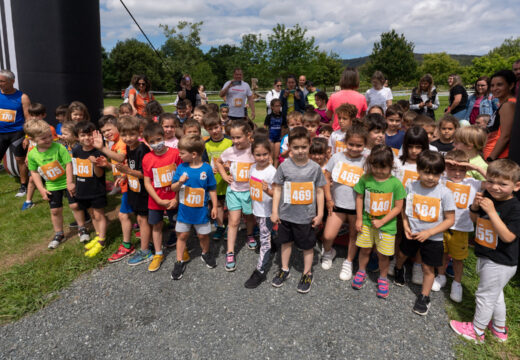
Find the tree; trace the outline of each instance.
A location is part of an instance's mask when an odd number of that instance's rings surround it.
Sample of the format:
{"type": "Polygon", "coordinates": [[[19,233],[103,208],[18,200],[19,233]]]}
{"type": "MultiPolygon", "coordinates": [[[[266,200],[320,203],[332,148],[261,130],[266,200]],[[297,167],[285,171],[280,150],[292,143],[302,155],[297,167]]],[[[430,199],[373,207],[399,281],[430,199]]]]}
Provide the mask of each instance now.
{"type": "Polygon", "coordinates": [[[237,46],[225,44],[217,47],[213,47],[206,53],[205,57],[211,68],[212,72],[215,76],[217,85],[221,86],[229,79],[230,75],[235,67],[240,66],[239,64],[241,55],[241,49],[237,46]]]}
{"type": "Polygon", "coordinates": [[[419,75],[421,76],[428,73],[431,74],[436,84],[442,84],[447,85],[447,80],[450,74],[461,74],[464,70],[460,63],[452,58],[445,52],[437,53],[424,54],[422,64],[419,66],[418,71],[419,75]]]}
{"type": "Polygon", "coordinates": [[[379,42],[374,43],[373,49],[366,67],[364,71],[366,76],[370,77],[374,71],[378,70],[383,72],[391,86],[402,82],[406,82],[416,78],[417,68],[417,63],[413,55],[414,44],[407,41],[403,34],[398,34],[394,29],[389,32],[383,33],[379,42]]]}
{"type": "Polygon", "coordinates": [[[338,55],[332,52],[328,53],[321,51],[317,55],[312,61],[309,72],[307,74],[308,79],[312,80],[314,84],[319,85],[328,86],[332,86],[336,84],[341,75],[343,68],[342,62],[338,55]]]}

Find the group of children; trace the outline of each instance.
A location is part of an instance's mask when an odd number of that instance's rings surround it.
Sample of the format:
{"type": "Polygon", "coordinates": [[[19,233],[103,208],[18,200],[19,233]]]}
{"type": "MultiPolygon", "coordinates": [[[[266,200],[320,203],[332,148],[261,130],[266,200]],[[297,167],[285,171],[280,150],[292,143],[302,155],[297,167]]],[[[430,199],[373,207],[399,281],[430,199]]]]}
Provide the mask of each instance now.
{"type": "Polygon", "coordinates": [[[210,236],[213,221],[216,227],[211,239],[218,241],[228,234],[224,270],[233,272],[237,267],[236,241],[241,221],[245,220],[248,249],[259,250],[258,263],[244,287],[255,288],[266,280],[266,269],[274,248],[280,251],[281,265],[272,281],[273,287],[281,287],[290,275],[290,258],[293,244],[303,252],[304,269],[296,290],[301,293],[309,292],[313,281],[312,264],[318,238],[323,244],[321,267],[326,270],[331,269],[336,253],[333,244],[344,223],[348,224],[348,251],[339,274],[341,281],[351,280],[352,288],[359,290],[366,284],[368,263],[373,255],[377,257],[379,272],[376,295],[381,298],[389,297],[389,275],[399,287],[406,283],[406,259],[412,259],[412,282],[423,286],[412,309],[416,314],[427,315],[430,305],[430,292],[439,290],[446,285],[446,266],[452,260],[454,273],[450,296],[453,301],[462,302],[463,261],[468,255],[468,245],[474,231],[475,252],[479,259],[481,282],[476,294],[477,309],[473,325],[451,321],[452,329],[473,340],[481,340],[488,323],[493,334],[502,340],[507,338],[503,288],[515,273],[518,257],[520,206],[512,192],[520,189],[520,166],[508,160],[498,160],[488,165],[479,155],[486,142],[486,133],[477,126],[459,127],[458,119],[446,114],[437,124],[430,117],[403,110],[397,105],[389,105],[384,115],[376,106],[362,119],[356,118],[358,108],[348,103],[336,108],[340,129],[332,131],[318,111],[292,112],[282,117],[280,102],[274,98],[263,128],[256,128],[251,121],[222,119],[216,106],[201,105],[189,112],[181,101],[175,114],[163,112],[152,118],[140,118],[130,115],[104,115],[99,121],[100,133],[86,118],[66,121],[61,127],[63,145],[54,141],[51,127],[41,119],[28,120],[24,129],[36,146],[28,153],[28,164],[35,184],[44,199],[49,201],[55,236],[49,247],[54,249],[63,239],[62,198],[66,195],[78,225],[80,241],[86,243],[86,256],[95,256],[105,247],[107,221],[103,211],[106,206],[105,170],[109,167],[122,194],[119,213],[124,241],[108,261],[113,262],[129,257],[128,265],[136,265],[151,261],[147,270],[157,271],[163,261],[163,219],[166,215],[175,226],[166,246],[176,246],[176,260],[171,275],[174,280],[181,279],[190,258],[186,245],[192,226],[199,238],[202,259],[209,268],[216,267],[215,254],[211,253],[210,236]],[[132,226],[131,213],[136,215],[140,233],[140,249],[136,250],[131,243],[132,226]],[[91,241],[85,226],[85,209],[90,212],[96,235],[91,241]],[[354,260],[358,256],[358,269],[354,272],[354,260]]]}

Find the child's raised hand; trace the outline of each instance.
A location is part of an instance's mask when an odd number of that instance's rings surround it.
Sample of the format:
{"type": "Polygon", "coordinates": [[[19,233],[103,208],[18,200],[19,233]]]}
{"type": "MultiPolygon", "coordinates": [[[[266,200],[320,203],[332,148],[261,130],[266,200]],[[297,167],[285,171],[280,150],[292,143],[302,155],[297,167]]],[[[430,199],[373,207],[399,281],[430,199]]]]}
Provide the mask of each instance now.
{"type": "Polygon", "coordinates": [[[183,184],[187,183],[186,182],[189,178],[187,174],[188,173],[183,173],[179,179],[179,182],[183,184]]]}
{"type": "Polygon", "coordinates": [[[448,164],[455,166],[459,165],[458,164],[457,161],[456,161],[452,159],[445,159],[445,163],[448,164]]]}
{"type": "Polygon", "coordinates": [[[99,167],[108,167],[109,165],[107,158],[103,156],[102,156],[95,158],[95,164],[99,167]]]}
{"type": "Polygon", "coordinates": [[[480,207],[481,201],[484,199],[483,194],[482,192],[476,192],[476,193],[473,204],[475,204],[475,205],[480,207]]]}
{"type": "Polygon", "coordinates": [[[488,215],[493,212],[496,211],[492,200],[489,198],[482,198],[482,199],[480,202],[480,208],[488,214],[488,215]]]}
{"type": "Polygon", "coordinates": [[[100,132],[96,130],[96,131],[93,132],[93,145],[96,149],[100,149],[103,148],[104,142],[103,143],[103,138],[100,132]]]}

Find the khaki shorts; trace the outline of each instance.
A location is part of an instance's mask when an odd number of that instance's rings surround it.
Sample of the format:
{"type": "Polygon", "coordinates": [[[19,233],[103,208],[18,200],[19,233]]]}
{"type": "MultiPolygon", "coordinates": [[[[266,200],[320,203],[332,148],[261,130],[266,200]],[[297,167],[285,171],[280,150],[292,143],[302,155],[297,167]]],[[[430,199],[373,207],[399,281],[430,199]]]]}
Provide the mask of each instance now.
{"type": "Polygon", "coordinates": [[[468,256],[468,243],[469,233],[455,230],[448,230],[443,233],[444,253],[448,253],[453,259],[458,260],[465,260],[468,256]]]}
{"type": "Polygon", "coordinates": [[[357,236],[356,245],[361,248],[372,248],[375,243],[377,251],[383,255],[388,256],[394,255],[395,235],[391,235],[381,231],[371,226],[363,225],[362,230],[357,236]]]}

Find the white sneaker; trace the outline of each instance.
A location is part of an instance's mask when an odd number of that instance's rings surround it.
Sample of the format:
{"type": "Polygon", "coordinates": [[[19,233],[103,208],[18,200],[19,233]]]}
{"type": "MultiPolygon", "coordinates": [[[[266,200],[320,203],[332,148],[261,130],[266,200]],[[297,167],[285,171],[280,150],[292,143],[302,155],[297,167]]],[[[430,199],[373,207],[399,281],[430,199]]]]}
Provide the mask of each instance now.
{"type": "Polygon", "coordinates": [[[344,281],[350,280],[352,277],[352,262],[350,262],[347,260],[345,260],[342,265],[342,267],[341,271],[339,275],[339,278],[344,281]]]}
{"type": "Polygon", "coordinates": [[[441,290],[446,284],[447,280],[445,275],[437,275],[434,280],[434,283],[432,284],[432,288],[431,290],[436,292],[441,290]]]}
{"type": "Polygon", "coordinates": [[[322,258],[322,262],[321,265],[322,269],[327,270],[328,270],[331,268],[332,264],[333,261],[336,256],[336,250],[332,247],[330,251],[326,252],[324,251],[322,258]]]}
{"type": "Polygon", "coordinates": [[[390,276],[394,276],[395,272],[394,271],[396,263],[396,258],[394,255],[394,257],[390,262],[388,270],[388,275],[390,276]]]}
{"type": "Polygon", "coordinates": [[[451,300],[458,303],[462,302],[463,289],[461,284],[455,281],[452,282],[452,283],[450,295],[451,300]]]}
{"type": "Polygon", "coordinates": [[[423,275],[422,268],[421,264],[415,264],[414,262],[412,269],[412,283],[418,285],[422,285],[423,281],[423,275]]]}

